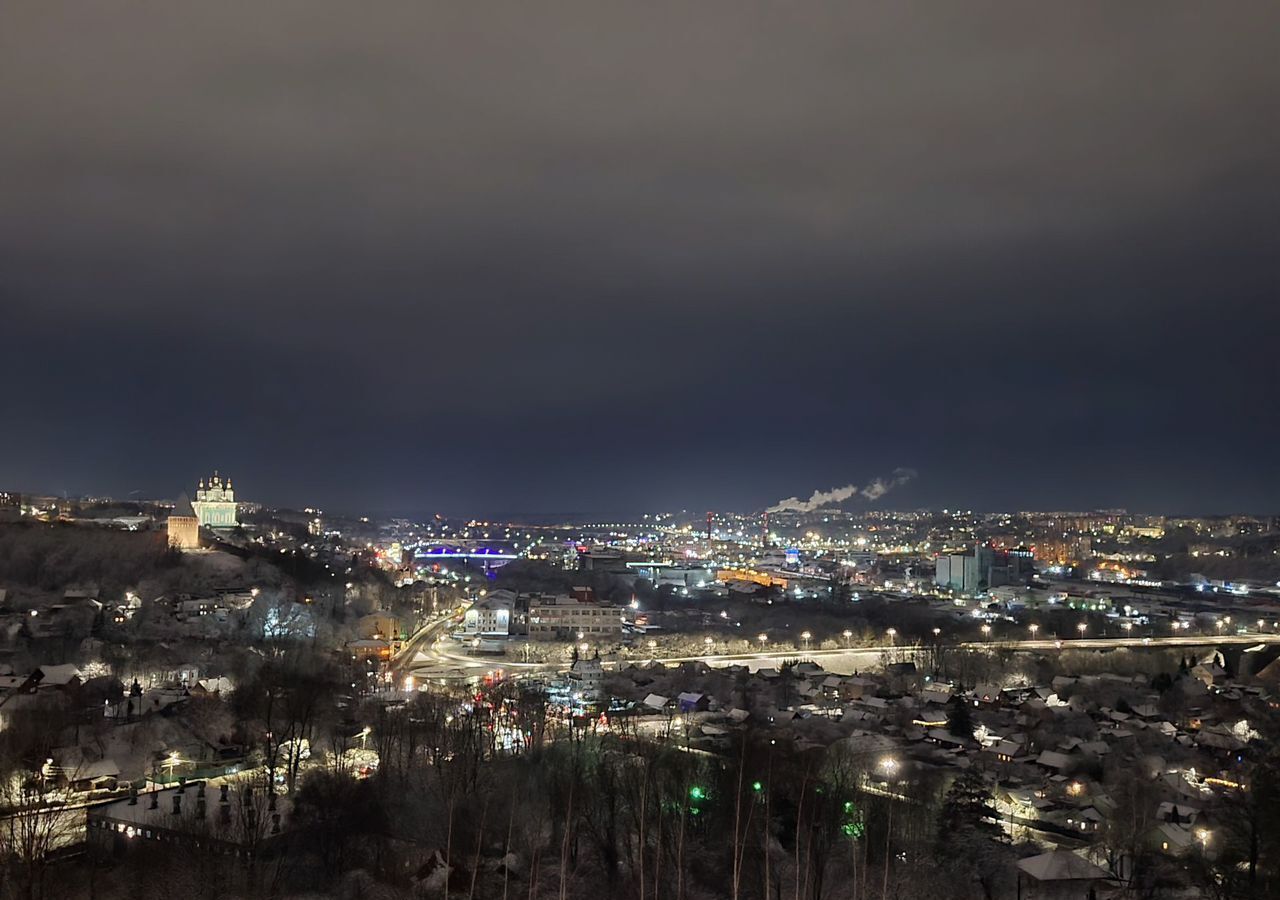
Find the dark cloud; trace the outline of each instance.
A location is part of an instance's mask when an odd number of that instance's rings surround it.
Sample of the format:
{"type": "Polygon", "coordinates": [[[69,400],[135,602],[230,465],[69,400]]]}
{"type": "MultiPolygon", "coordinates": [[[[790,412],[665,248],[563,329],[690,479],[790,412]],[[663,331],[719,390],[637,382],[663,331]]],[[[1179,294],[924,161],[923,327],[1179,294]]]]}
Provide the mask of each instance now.
{"type": "Polygon", "coordinates": [[[1266,462],[1277,436],[1275,208],[1280,196],[1280,72],[1274,64],[1275,4],[914,5],[600,4],[234,3],[197,5],[14,3],[0,13],[0,295],[5,321],[2,475],[17,487],[173,494],[215,463],[262,499],[384,508],[529,509],[751,506],[906,465],[922,472],[893,501],[976,505],[1271,509],[1280,503],[1280,479],[1266,462]]]}

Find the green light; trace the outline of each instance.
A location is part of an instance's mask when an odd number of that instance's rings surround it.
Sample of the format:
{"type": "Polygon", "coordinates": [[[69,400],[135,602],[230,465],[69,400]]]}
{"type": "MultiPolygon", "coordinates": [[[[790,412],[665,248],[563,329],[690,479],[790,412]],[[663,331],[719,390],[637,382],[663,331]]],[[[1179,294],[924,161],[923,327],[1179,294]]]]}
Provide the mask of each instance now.
{"type": "Polygon", "coordinates": [[[754,792],[759,792],[763,790],[763,784],[759,781],[754,781],[751,787],[754,792]]]}
{"type": "Polygon", "coordinates": [[[847,837],[856,839],[862,836],[864,832],[864,826],[860,823],[847,823],[841,826],[841,832],[847,837]]]}
{"type": "Polygon", "coordinates": [[[854,805],[852,801],[846,801],[843,805],[843,809],[845,813],[851,813],[854,809],[854,805]]]}
{"type": "Polygon", "coordinates": [[[701,786],[694,786],[689,790],[689,795],[692,800],[700,801],[706,799],[706,792],[701,786]]]}

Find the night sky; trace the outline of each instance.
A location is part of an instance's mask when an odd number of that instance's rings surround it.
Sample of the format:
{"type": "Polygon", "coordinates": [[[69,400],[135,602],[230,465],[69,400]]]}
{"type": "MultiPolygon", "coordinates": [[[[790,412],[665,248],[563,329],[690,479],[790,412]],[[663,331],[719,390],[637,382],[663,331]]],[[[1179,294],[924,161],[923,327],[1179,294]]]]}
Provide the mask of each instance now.
{"type": "Polygon", "coordinates": [[[750,508],[911,467],[920,475],[878,501],[879,505],[1266,512],[1280,510],[1280,301],[1280,62],[1280,3],[1043,4],[463,3],[224,0],[200,4],[15,0],[0,12],[0,489],[174,497],[215,467],[232,474],[244,499],[362,511],[514,512],[750,508]]]}

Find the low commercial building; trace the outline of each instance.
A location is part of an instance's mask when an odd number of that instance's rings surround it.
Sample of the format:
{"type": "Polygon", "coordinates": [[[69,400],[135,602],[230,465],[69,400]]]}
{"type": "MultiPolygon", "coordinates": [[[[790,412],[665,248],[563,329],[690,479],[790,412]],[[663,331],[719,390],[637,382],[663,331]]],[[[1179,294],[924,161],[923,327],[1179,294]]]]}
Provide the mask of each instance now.
{"type": "Polygon", "coordinates": [[[347,642],[346,648],[353,658],[362,661],[370,660],[389,661],[400,644],[399,640],[394,642],[388,640],[372,639],[361,639],[347,642]]]}
{"type": "Polygon", "coordinates": [[[579,600],[571,596],[561,595],[553,597],[543,597],[530,600],[529,615],[529,633],[531,638],[554,639],[575,639],[578,635],[593,639],[618,637],[622,630],[622,609],[579,600]]]}

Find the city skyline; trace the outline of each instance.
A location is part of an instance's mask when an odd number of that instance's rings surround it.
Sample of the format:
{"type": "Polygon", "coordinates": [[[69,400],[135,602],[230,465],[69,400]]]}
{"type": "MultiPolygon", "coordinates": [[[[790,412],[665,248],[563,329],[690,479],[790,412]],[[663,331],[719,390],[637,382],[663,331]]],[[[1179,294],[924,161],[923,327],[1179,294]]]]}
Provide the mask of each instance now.
{"type": "Polygon", "coordinates": [[[1280,4],[1139,0],[1124,4],[649,2],[350,3],[336,0],[89,4],[44,0],[0,5],[0,850],[0,900],[166,900],[170,897],[617,900],[1169,900],[1280,897],[1280,370],[1276,208],[1280,208],[1280,4]]]}

